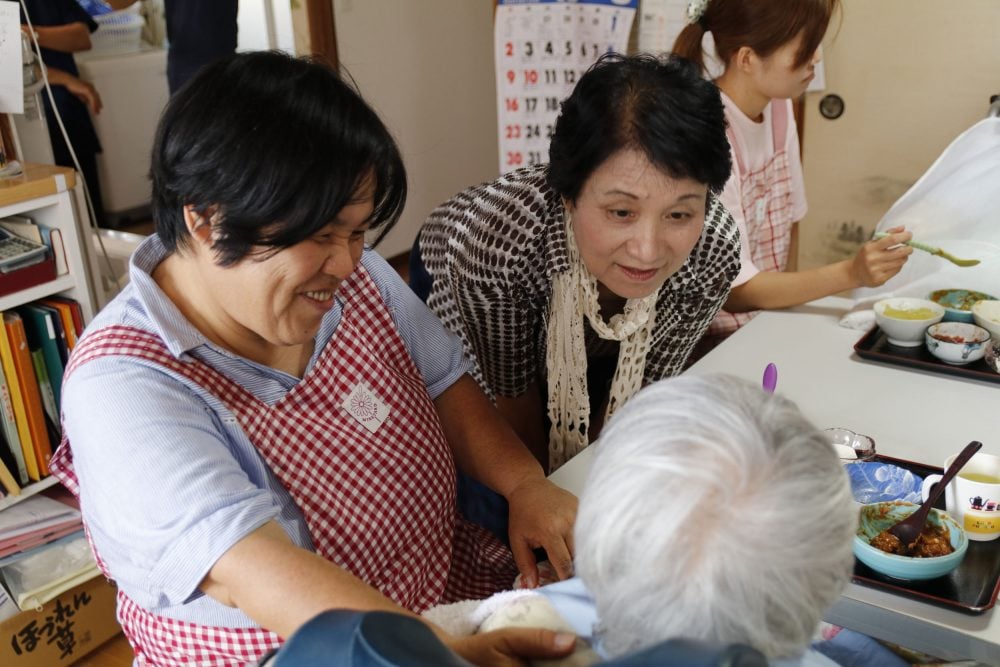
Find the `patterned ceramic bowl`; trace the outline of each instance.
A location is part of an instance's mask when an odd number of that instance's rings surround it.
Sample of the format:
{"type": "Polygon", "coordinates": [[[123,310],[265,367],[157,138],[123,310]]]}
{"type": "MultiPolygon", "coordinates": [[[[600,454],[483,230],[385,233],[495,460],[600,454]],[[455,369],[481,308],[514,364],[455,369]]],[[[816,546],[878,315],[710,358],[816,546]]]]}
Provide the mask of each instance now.
{"type": "Polygon", "coordinates": [[[931,293],[928,298],[944,307],[945,311],[944,321],[973,322],[972,308],[976,302],[984,300],[996,300],[996,297],[978,291],[963,289],[941,289],[931,293]]]}
{"type": "Polygon", "coordinates": [[[877,535],[917,510],[918,504],[899,501],[891,501],[868,504],[861,507],[858,531],[854,539],[853,553],[863,563],[880,574],[903,580],[920,580],[936,578],[948,574],[962,562],[968,548],[968,538],[961,526],[945,512],[933,508],[927,518],[930,523],[948,528],[950,541],[954,550],[951,554],[933,557],[919,558],[888,553],[872,546],[869,542],[877,535]]]}
{"type": "Polygon", "coordinates": [[[925,336],[927,348],[933,355],[946,363],[953,365],[966,365],[984,357],[987,345],[990,340],[990,333],[981,327],[971,324],[960,322],[942,322],[928,327],[925,336]]]}

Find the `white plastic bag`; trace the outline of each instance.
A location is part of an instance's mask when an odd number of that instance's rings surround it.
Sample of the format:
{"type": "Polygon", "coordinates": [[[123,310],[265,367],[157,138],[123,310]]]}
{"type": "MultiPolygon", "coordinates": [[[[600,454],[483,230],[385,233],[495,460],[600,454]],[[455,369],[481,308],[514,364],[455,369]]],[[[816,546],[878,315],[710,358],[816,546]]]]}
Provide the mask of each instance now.
{"type": "Polygon", "coordinates": [[[915,250],[901,272],[880,287],[855,290],[854,297],[864,301],[891,296],[907,296],[926,298],[933,290],[955,288],[977,290],[1000,298],[1000,118],[991,117],[978,122],[953,141],[927,171],[888,211],[877,226],[876,232],[902,225],[912,232],[914,240],[943,249],[956,257],[982,260],[978,266],[963,268],[922,251],[915,250]]]}

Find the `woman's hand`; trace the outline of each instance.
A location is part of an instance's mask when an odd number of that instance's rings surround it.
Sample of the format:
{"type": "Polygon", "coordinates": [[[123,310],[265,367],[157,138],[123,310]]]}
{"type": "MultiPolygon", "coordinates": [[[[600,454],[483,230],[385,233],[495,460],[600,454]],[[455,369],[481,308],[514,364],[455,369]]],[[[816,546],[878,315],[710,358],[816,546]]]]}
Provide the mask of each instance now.
{"type": "Polygon", "coordinates": [[[74,78],[72,82],[65,84],[68,90],[84,103],[90,112],[95,115],[99,114],[103,106],[103,104],[99,94],[95,87],[90,83],[81,79],[74,78]]]}
{"type": "Polygon", "coordinates": [[[506,628],[500,630],[464,637],[451,639],[446,642],[453,651],[475,665],[494,667],[507,667],[528,665],[527,658],[538,659],[551,659],[565,657],[573,650],[576,639],[574,635],[536,628],[506,628]]]}
{"type": "Polygon", "coordinates": [[[573,531],[578,503],[577,497],[542,477],[533,477],[517,486],[507,497],[509,508],[509,535],[513,556],[527,588],[533,588],[539,585],[538,569],[532,549],[543,548],[561,580],[573,575],[573,531]]]}
{"type": "Polygon", "coordinates": [[[61,85],[83,102],[91,113],[95,115],[99,113],[103,106],[99,93],[92,84],[57,68],[51,67],[46,69],[49,82],[53,85],[61,85]]]}
{"type": "Polygon", "coordinates": [[[913,248],[904,244],[912,238],[912,234],[900,226],[888,230],[888,235],[881,239],[870,241],[864,244],[853,259],[851,268],[857,282],[863,287],[875,287],[883,284],[898,273],[906,262],[909,256],[913,252],[913,248]]]}

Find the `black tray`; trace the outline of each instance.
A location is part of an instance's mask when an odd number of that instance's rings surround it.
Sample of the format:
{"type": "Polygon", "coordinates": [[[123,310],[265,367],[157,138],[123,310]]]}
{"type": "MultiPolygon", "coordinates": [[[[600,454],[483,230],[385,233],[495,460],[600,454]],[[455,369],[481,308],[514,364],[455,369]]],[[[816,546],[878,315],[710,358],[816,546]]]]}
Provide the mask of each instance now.
{"type": "Polygon", "coordinates": [[[854,344],[855,351],[861,358],[888,364],[918,369],[941,374],[974,379],[1000,384],[1000,373],[996,372],[982,359],[964,366],[958,366],[945,363],[932,355],[923,345],[916,347],[901,347],[889,343],[886,335],[877,325],[854,344]]]}
{"type": "MultiPolygon", "coordinates": [[[[853,579],[856,583],[888,591],[969,614],[981,614],[994,606],[1000,592],[1000,539],[992,541],[969,541],[968,551],[959,566],[948,575],[925,581],[905,581],[881,575],[855,559],[853,579]]],[[[942,474],[942,468],[890,457],[877,455],[874,460],[899,466],[923,478],[933,474],[942,474]]],[[[944,509],[943,495],[934,506],[944,509]]]]}

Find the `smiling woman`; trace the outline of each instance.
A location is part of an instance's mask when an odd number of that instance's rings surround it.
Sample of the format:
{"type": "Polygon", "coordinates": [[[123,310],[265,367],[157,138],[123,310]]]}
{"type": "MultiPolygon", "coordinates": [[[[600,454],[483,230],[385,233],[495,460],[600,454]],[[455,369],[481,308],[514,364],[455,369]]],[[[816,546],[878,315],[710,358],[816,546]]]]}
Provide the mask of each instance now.
{"type": "MultiPolygon", "coordinates": [[[[532,548],[543,546],[561,576],[570,575],[575,497],[555,487],[470,378],[461,346],[380,257],[364,245],[365,231],[384,232],[395,223],[406,197],[406,179],[399,152],[385,125],[352,87],[326,66],[270,51],[233,55],[203,69],[172,98],[161,119],[152,155],[154,233],[136,249],[130,264],[130,284],[94,319],[74,351],[63,387],[65,441],[52,458],[52,472],[77,495],[98,562],[119,589],[119,618],[140,664],[253,664],[305,622],[325,609],[387,610],[409,615],[446,600],[481,596],[510,587],[518,570],[530,584],[538,578],[532,548]],[[456,514],[455,466],[508,499],[511,509],[510,548],[456,514]]],[[[486,653],[552,657],[566,652],[548,635],[501,632],[471,642],[438,634],[470,661],[486,653]]]]}
{"type": "Polygon", "coordinates": [[[676,374],[724,301],[739,267],[739,245],[734,222],[715,198],[729,176],[731,164],[719,91],[688,63],[674,58],[604,56],[584,75],[562,107],[550,146],[550,163],[515,171],[459,194],[433,211],[421,230],[410,279],[416,290],[421,275],[429,279],[428,305],[463,339],[467,353],[477,361],[477,378],[544,466],[556,469],[596,437],[605,418],[644,384],[676,374]]]}

